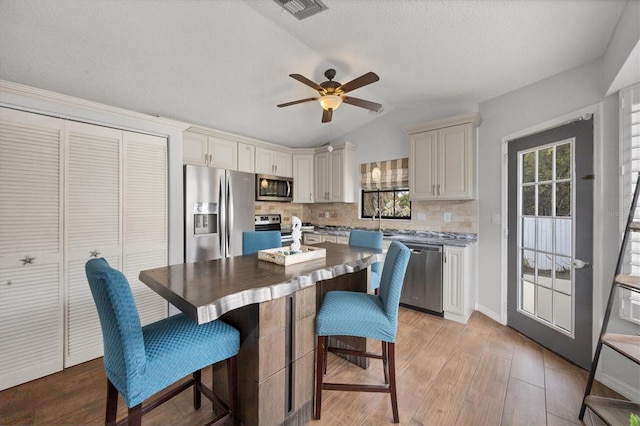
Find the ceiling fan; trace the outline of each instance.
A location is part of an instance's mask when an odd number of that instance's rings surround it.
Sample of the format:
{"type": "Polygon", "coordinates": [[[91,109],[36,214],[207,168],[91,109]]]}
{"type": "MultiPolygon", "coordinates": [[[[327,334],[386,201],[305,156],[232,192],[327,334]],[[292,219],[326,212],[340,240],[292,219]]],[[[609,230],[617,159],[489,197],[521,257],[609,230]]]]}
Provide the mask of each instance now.
{"type": "Polygon", "coordinates": [[[322,123],[330,122],[332,118],[332,112],[340,106],[342,102],[377,112],[382,108],[381,104],[344,95],[353,90],[378,81],[379,77],[374,72],[369,72],[347,83],[343,84],[336,81],[332,81],[336,73],[335,69],[327,69],[324,74],[328,81],[318,84],[299,74],[290,74],[291,77],[301,82],[318,91],[320,97],[315,97],[298,100],[277,105],[279,107],[283,107],[313,101],[319,101],[323,109],[322,123]]]}

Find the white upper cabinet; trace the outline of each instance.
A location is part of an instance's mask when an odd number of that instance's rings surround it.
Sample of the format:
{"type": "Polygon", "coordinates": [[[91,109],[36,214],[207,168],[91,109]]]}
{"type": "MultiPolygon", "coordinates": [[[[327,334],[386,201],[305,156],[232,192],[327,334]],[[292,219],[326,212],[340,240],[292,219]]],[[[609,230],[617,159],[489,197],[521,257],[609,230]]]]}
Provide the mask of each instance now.
{"type": "Polygon", "coordinates": [[[292,164],[292,155],[286,152],[259,147],[255,147],[255,173],[262,174],[285,177],[293,177],[292,164]]]}
{"type": "Polygon", "coordinates": [[[480,122],[480,113],[472,113],[415,126],[405,129],[409,137],[410,144],[409,167],[409,183],[411,200],[431,200],[435,199],[454,200],[474,199],[476,195],[477,178],[476,173],[476,129],[480,122]]]}
{"type": "Polygon", "coordinates": [[[183,135],[183,163],[188,164],[229,169],[229,170],[238,170],[238,142],[234,140],[222,136],[191,131],[186,131],[183,135]]]}
{"type": "Polygon", "coordinates": [[[342,145],[334,146],[333,152],[328,152],[326,147],[318,148],[314,157],[314,202],[345,202],[350,203],[355,202],[355,166],[354,159],[355,145],[348,143],[342,145]]]}
{"type": "Polygon", "coordinates": [[[250,173],[255,173],[255,147],[256,146],[240,142],[238,144],[238,171],[250,173]]]}
{"type": "Polygon", "coordinates": [[[293,154],[293,179],[294,183],[293,200],[294,203],[313,203],[314,201],[313,193],[314,187],[314,158],[313,154],[293,154]]]}

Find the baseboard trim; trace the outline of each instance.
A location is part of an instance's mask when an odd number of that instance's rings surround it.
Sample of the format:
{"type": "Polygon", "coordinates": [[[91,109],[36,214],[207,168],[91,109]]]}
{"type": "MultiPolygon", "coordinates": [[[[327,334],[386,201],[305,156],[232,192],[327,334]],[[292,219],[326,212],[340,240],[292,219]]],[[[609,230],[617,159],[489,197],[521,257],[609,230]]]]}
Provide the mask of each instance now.
{"type": "Polygon", "coordinates": [[[638,395],[640,395],[640,389],[631,387],[632,386],[604,373],[598,372],[596,375],[596,380],[609,388],[617,392],[626,398],[632,401],[637,401],[638,395]]]}
{"type": "Polygon", "coordinates": [[[506,322],[503,323],[500,314],[493,311],[489,309],[484,306],[477,304],[475,306],[475,310],[476,310],[495,321],[501,324],[502,325],[506,325],[506,322]]]}

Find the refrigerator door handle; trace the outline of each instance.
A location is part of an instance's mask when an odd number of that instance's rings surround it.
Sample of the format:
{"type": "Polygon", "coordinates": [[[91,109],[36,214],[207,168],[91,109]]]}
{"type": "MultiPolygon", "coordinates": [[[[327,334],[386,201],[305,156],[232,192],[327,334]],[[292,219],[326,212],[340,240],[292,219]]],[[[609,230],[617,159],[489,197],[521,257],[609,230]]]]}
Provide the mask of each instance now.
{"type": "Polygon", "coordinates": [[[234,212],[233,189],[231,186],[231,180],[229,175],[227,173],[226,180],[226,193],[227,207],[226,205],[227,212],[226,233],[227,237],[226,242],[226,251],[225,255],[229,258],[232,249],[231,244],[232,236],[231,232],[232,232],[234,226],[233,222],[234,212]]]}

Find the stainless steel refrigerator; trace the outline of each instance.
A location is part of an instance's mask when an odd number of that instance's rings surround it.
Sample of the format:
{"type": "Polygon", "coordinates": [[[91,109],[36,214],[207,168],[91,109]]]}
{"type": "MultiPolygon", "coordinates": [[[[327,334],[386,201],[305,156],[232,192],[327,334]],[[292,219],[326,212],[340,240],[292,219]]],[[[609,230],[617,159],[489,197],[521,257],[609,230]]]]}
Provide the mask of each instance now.
{"type": "Polygon", "coordinates": [[[185,228],[185,262],[193,262],[242,255],[242,231],[254,231],[255,198],[255,174],[198,166],[184,165],[185,228]]]}

